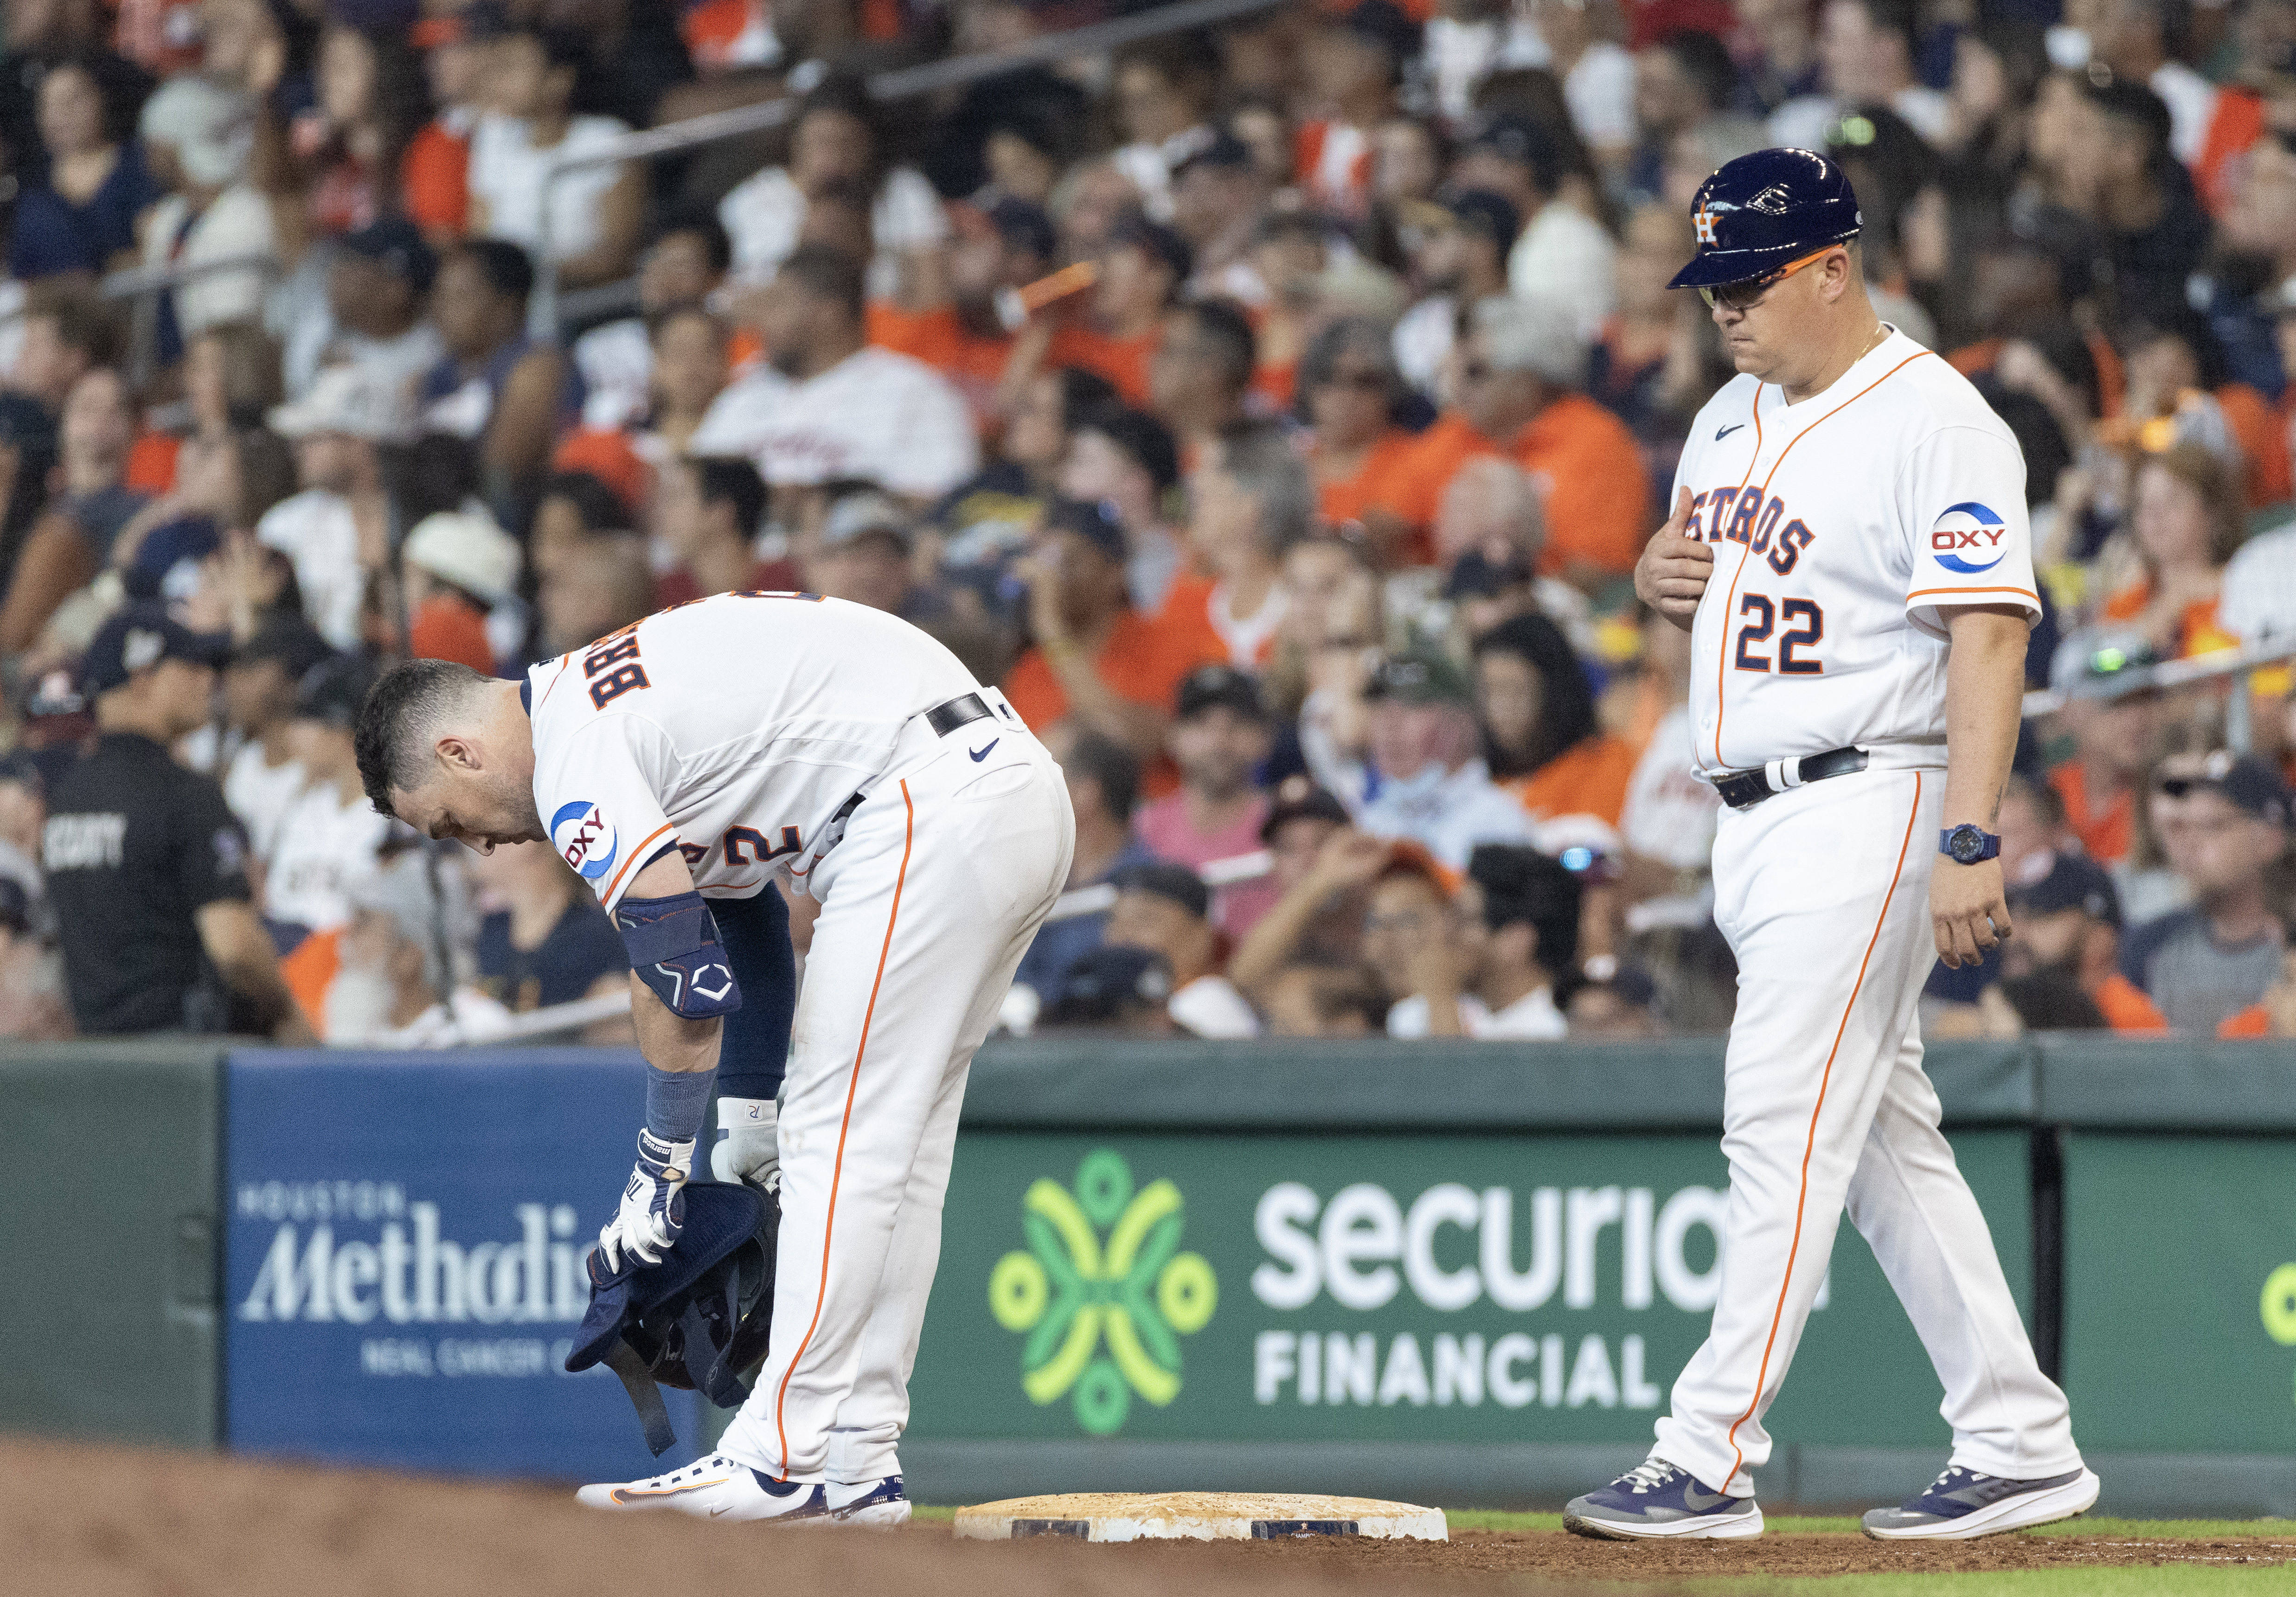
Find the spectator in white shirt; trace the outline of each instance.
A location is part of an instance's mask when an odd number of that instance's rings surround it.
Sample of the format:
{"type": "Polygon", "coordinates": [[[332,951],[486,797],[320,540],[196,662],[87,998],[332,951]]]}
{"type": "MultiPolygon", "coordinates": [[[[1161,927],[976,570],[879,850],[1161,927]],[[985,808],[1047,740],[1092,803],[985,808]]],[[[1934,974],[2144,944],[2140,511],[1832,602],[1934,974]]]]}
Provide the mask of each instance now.
{"type": "Polygon", "coordinates": [[[1459,667],[1439,651],[1417,649],[1385,659],[1365,692],[1370,701],[1369,763],[1332,783],[1344,799],[1352,798],[1357,825],[1374,835],[1417,843],[1449,869],[1461,870],[1480,843],[1531,841],[1530,822],[1521,806],[1493,782],[1486,763],[1475,754],[1479,740],[1471,685],[1459,667]]]}
{"type": "Polygon", "coordinates": [[[731,242],[716,217],[704,214],[672,217],[661,225],[640,261],[637,282],[637,315],[601,325],[583,334],[573,345],[571,355],[584,383],[583,426],[594,430],[615,430],[638,422],[650,409],[654,353],[648,326],[674,308],[701,306],[725,279],[731,264],[731,242]]]}
{"type": "Polygon", "coordinates": [[[1179,165],[1213,137],[1206,115],[1218,87],[1219,63],[1201,33],[1145,40],[1118,52],[1111,78],[1117,115],[1128,138],[1113,154],[1112,166],[1136,188],[1143,209],[1154,220],[1169,221],[1173,212],[1172,181],[1179,165]]]}
{"type": "MultiPolygon", "coordinates": [[[[143,262],[146,267],[185,266],[276,251],[276,238],[269,201],[245,178],[258,111],[254,100],[204,78],[188,75],[167,81],[144,105],[139,126],[152,172],[172,192],[145,214],[143,262]]],[[[189,337],[221,322],[252,318],[261,307],[266,278],[259,269],[214,273],[161,296],[163,331],[171,315],[177,337],[189,337]]],[[[171,362],[177,352],[162,332],[162,356],[171,362]]]]}
{"type": "Polygon", "coordinates": [[[833,75],[808,92],[791,127],[788,165],[767,168],[733,189],[719,204],[717,216],[732,241],[733,276],[743,284],[765,284],[798,248],[810,203],[831,186],[855,185],[872,198],[868,220],[876,254],[870,263],[868,287],[872,298],[895,299],[905,275],[931,271],[933,253],[950,233],[947,216],[931,184],[914,168],[889,162],[874,103],[858,78],[833,75]]]}
{"type": "Polygon", "coordinates": [[[1454,167],[1454,181],[1460,189],[1488,189],[1505,198],[1527,221],[1508,255],[1507,281],[1514,295],[1540,297],[1565,310],[1579,336],[1592,341],[1615,307],[1615,244],[1600,225],[1559,195],[1564,176],[1562,154],[1551,135],[1529,119],[1505,113],[1492,119],[1476,136],[1454,167]]]}
{"type": "Polygon", "coordinates": [[[377,870],[390,823],[366,801],[353,746],[351,726],[376,671],[372,663],[346,655],[313,670],[301,684],[288,744],[310,780],[280,820],[276,840],[266,864],[263,909],[267,919],[291,933],[337,930],[351,919],[351,889],[377,870]]]}
{"type": "Polygon", "coordinates": [[[511,1011],[473,985],[477,922],[455,861],[430,861],[418,849],[406,852],[356,885],[351,892],[352,915],[339,941],[340,964],[325,994],[323,1035],[327,1044],[394,1048],[437,1048],[485,1041],[507,1030],[511,1011]]]}
{"type": "Polygon", "coordinates": [[[267,619],[237,651],[221,676],[221,702],[229,737],[239,741],[219,771],[226,801],[246,829],[255,859],[268,860],[277,844],[281,824],[308,782],[308,774],[294,756],[291,732],[301,681],[332,657],[324,641],[298,615],[267,619]]]}
{"type": "Polygon", "coordinates": [[[1161,955],[1171,971],[1172,990],[1166,1008],[1180,1030],[1200,1037],[1233,1038],[1258,1036],[1260,1025],[1250,1005],[1219,970],[1218,935],[1210,921],[1210,890],[1192,868],[1161,862],[1131,866],[1116,876],[1117,896],[1103,938],[1106,946],[1140,948],[1161,955]]]}
{"type": "Polygon", "coordinates": [[[1456,899],[1424,861],[1401,853],[1374,886],[1365,928],[1365,953],[1395,1001],[1387,1016],[1388,1035],[1403,1039],[1446,1036],[1488,1040],[1553,1040],[1566,1035],[1566,1022],[1554,998],[1556,979],[1575,968],[1581,890],[1576,879],[1557,862],[1527,847],[1488,846],[1476,849],[1456,899]]]}
{"type": "Polygon", "coordinates": [[[1818,41],[1821,92],[1792,99],[1771,114],[1768,131],[1775,144],[1823,151],[1831,123],[1844,109],[1863,104],[1888,106],[1934,146],[1948,134],[1950,109],[1946,94],[1920,84],[1915,71],[1918,22],[1915,0],[1828,0],[1822,15],[1818,41]]]}
{"type": "Polygon", "coordinates": [[[414,223],[389,216],[340,239],[327,271],[328,315],[317,338],[298,343],[308,355],[290,350],[289,366],[308,365],[291,374],[292,393],[302,394],[325,366],[346,364],[361,368],[377,380],[411,396],[424,376],[447,353],[438,329],[425,315],[428,298],[437,274],[438,258],[414,223]]]}
{"type": "Polygon", "coordinates": [[[978,446],[969,411],[960,392],[927,364],[865,343],[863,273],[852,258],[827,247],[808,245],[791,253],[758,303],[758,324],[766,358],[761,367],[727,388],[712,405],[687,446],[693,455],[741,455],[753,459],[770,487],[809,487],[838,479],[866,479],[922,507],[972,477],[978,465],[978,446]]]}
{"type": "Polygon", "coordinates": [[[1635,134],[1632,112],[1635,71],[1633,59],[1620,45],[1599,36],[1595,10],[1585,0],[1534,0],[1532,10],[1537,29],[1549,53],[1548,68],[1561,81],[1574,129],[1606,167],[1617,164],[1629,152],[1635,134]]]}
{"type": "Polygon", "coordinates": [[[1414,274],[1424,295],[1396,323],[1392,336],[1394,356],[1402,378],[1431,400],[1439,400],[1439,380],[1456,341],[1459,307],[1507,293],[1510,253],[1520,233],[1520,218],[1512,201],[1490,190],[1468,189],[1438,203],[1448,213],[1447,224],[1425,229],[1413,262],[1414,274]]]}
{"type": "Polygon", "coordinates": [[[377,446],[406,441],[413,434],[413,417],[406,396],[354,366],[327,368],[301,401],[275,408],[269,416],[272,430],[296,445],[301,492],[273,507],[255,525],[258,541],[288,555],[308,618],[331,646],[346,651],[360,646],[358,619],[366,566],[381,545],[384,515],[377,446]]]}
{"type": "Polygon", "coordinates": [[[628,274],[637,253],[645,202],[644,168],[635,162],[599,164],[565,171],[545,184],[554,161],[601,153],[629,129],[609,116],[573,115],[570,107],[588,42],[573,29],[557,27],[523,27],[502,34],[488,49],[487,87],[490,106],[472,134],[468,172],[472,233],[509,240],[555,265],[561,283],[572,288],[618,281],[628,274]]]}

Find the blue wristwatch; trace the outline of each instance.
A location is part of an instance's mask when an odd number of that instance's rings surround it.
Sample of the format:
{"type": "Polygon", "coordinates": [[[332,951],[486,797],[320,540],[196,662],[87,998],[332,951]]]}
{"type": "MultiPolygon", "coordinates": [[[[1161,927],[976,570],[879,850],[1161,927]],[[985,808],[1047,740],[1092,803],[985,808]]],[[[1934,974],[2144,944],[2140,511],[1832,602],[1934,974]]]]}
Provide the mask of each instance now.
{"type": "Polygon", "coordinates": [[[1964,823],[1940,831],[1939,851],[1958,864],[1968,865],[1996,858],[2000,854],[2001,839],[1998,835],[1988,832],[1973,823],[1964,823]]]}

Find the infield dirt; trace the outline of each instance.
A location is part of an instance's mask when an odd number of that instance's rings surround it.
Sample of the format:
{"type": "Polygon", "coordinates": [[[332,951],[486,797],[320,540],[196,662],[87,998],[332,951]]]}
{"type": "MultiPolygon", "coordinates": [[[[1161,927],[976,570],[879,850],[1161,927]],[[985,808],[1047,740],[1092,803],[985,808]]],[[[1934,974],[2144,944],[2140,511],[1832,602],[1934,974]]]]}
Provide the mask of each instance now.
{"type": "Polygon", "coordinates": [[[2008,1536],[1965,1544],[1882,1544],[1854,1536],[1773,1536],[1749,1543],[1611,1544],[1548,1533],[1458,1532],[1447,1544],[1324,1538],[1281,1544],[1083,1545],[1069,1542],[957,1543],[945,1523],[896,1532],[712,1526],[669,1515],[613,1517],[578,1509],[566,1492],[268,1463],[198,1454],[65,1445],[0,1439],[0,1589],[81,1597],[516,1597],[646,1591],[931,1593],[931,1597],[1144,1597],[1183,1589],[1192,1597],[1303,1597],[1350,1592],[1554,1593],[1594,1590],[1621,1597],[1623,1582],[1661,1592],[1693,1577],[2012,1569],[2166,1563],[2265,1564],[2296,1561],[2296,1539],[2152,1540],[2008,1536]]]}

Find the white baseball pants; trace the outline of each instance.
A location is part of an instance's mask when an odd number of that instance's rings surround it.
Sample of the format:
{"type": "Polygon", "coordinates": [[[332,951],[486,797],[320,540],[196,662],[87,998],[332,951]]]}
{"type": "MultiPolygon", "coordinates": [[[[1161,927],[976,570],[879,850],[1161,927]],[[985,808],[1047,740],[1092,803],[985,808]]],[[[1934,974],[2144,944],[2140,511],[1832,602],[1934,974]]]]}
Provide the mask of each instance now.
{"type": "Polygon", "coordinates": [[[1923,1069],[1916,1001],[1936,956],[1928,897],[1943,806],[1943,772],[1874,769],[1815,782],[1721,817],[1713,855],[1717,920],[1740,964],[1739,998],[1726,1056],[1724,1147],[1731,1174],[1720,1289],[1709,1337],[1678,1377],[1652,1452],[1717,1492],[1746,1496],[1772,1445],[1762,1418],[1781,1387],[1826,1269],[1844,1203],[1914,1323],[1945,1389],[1940,1412],[1955,1431],[1951,1463],[2012,1479],[2046,1477],[2079,1467],[2064,1395],[2039,1370],[1980,1212],[1940,1131],[1938,1095],[1923,1069]]]}
{"type": "Polygon", "coordinates": [[[939,1253],[941,1213],[969,1063],[994,1021],[1018,962],[1067,880],[1074,823],[1059,767],[1030,733],[1002,716],[961,728],[878,782],[851,817],[842,841],[815,868],[811,889],[823,904],[806,963],[779,1122],[782,1211],[770,1349],[750,1396],[719,1442],[719,1452],[783,1480],[864,1483],[900,1472],[895,1450],[908,1417],[907,1385],[939,1253]]]}

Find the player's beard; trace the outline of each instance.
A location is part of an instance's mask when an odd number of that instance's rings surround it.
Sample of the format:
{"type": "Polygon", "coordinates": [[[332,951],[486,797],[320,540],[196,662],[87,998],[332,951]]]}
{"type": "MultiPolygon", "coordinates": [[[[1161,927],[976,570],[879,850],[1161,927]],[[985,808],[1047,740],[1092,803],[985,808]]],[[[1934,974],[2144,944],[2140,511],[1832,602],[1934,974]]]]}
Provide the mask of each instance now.
{"type": "Polygon", "coordinates": [[[330,1045],[355,1044],[373,1039],[391,1029],[391,1015],[398,996],[390,978],[379,972],[347,966],[340,970],[327,991],[324,1006],[324,1039],[330,1045]]]}

